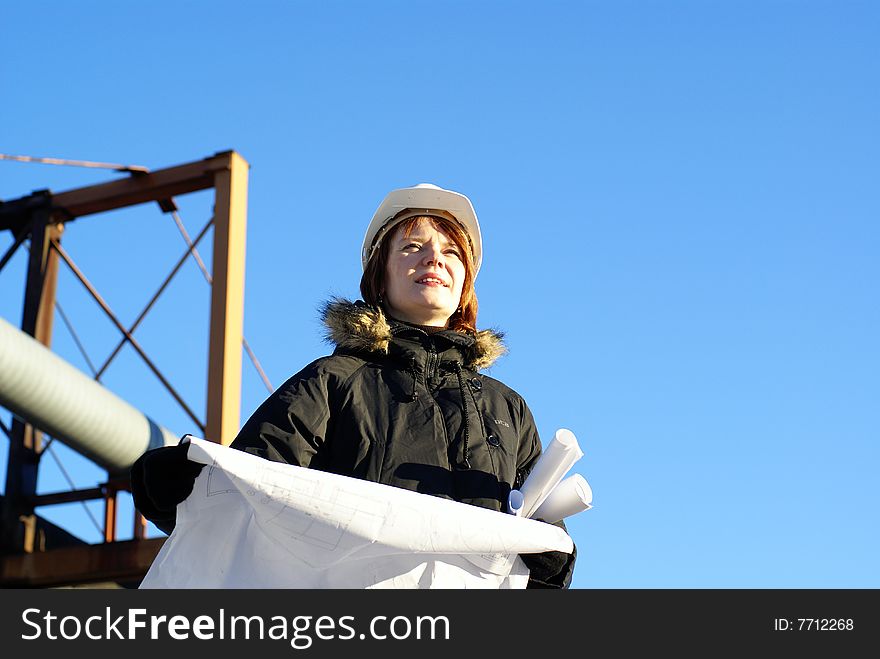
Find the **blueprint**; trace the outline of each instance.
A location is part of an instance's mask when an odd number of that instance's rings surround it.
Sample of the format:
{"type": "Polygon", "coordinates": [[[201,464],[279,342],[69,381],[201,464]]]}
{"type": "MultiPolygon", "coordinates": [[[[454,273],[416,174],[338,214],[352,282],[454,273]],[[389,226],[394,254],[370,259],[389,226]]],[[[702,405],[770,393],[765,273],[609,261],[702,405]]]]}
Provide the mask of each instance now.
{"type": "Polygon", "coordinates": [[[554,487],[536,510],[529,517],[552,523],[583,511],[588,510],[592,507],[592,490],[584,477],[579,474],[573,474],[554,487]]]}
{"type": "Polygon", "coordinates": [[[521,515],[528,518],[532,517],[535,512],[560,483],[567,472],[583,455],[575,436],[570,430],[562,428],[557,430],[553,439],[542,453],[520,489],[523,497],[521,515]]]}
{"type": "Polygon", "coordinates": [[[525,588],[529,572],[517,554],[551,551],[573,552],[572,540],[562,529],[545,523],[367,481],[274,462],[194,437],[188,448],[189,459],[206,465],[195,482],[193,493],[177,509],[177,525],[161,549],[140,588],[525,588]]]}

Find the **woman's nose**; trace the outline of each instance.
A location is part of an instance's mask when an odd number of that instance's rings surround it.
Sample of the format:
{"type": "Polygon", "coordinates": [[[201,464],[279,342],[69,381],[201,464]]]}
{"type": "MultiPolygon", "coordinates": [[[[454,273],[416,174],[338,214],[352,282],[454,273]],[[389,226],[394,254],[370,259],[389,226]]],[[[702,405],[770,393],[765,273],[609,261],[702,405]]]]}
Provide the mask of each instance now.
{"type": "Polygon", "coordinates": [[[432,264],[437,266],[445,264],[442,246],[434,242],[425,244],[425,255],[424,260],[426,264],[432,264]]]}

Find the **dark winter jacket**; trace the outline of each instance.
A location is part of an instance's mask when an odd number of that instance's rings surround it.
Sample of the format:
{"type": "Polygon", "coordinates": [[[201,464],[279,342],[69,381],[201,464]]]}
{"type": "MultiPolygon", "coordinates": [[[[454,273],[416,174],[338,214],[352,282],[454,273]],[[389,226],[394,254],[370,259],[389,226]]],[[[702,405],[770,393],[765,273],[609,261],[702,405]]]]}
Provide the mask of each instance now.
{"type": "MultiPolygon", "coordinates": [[[[364,303],[334,299],[323,310],[328,339],[337,346],[332,355],[314,361],[278,388],[249,418],[231,446],[266,459],[351,476],[503,512],[511,488],[520,487],[542,450],[534,419],[522,397],[499,381],[478,372],[506,352],[500,333],[482,330],[473,335],[448,330],[432,333],[388,318],[381,309],[364,303]]],[[[576,556],[555,552],[522,556],[532,571],[529,587],[568,587],[576,556]]]]}

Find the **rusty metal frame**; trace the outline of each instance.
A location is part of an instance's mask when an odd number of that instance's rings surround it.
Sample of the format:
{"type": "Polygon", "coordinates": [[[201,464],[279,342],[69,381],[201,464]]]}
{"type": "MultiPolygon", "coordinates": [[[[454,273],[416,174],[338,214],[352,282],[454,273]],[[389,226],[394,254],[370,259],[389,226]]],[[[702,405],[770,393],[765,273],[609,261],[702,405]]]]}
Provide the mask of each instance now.
{"type": "Polygon", "coordinates": [[[205,425],[198,418],[171,384],[149,357],[139,343],[125,327],[94,286],[86,277],[57,241],[52,241],[51,245],[58,253],[67,266],[95,300],[111,321],[123,335],[125,340],[131,345],[148,367],[156,376],[200,430],[204,433],[205,425]]]}
{"type": "MultiPolygon", "coordinates": [[[[209,440],[229,445],[239,426],[243,335],[243,309],[248,163],[234,151],[225,151],[205,159],[151,172],[131,171],[131,177],[54,194],[42,191],[12,202],[0,202],[0,230],[11,230],[15,241],[2,258],[0,270],[29,235],[32,239],[22,328],[49,347],[59,258],[65,261],[92,294],[125,337],[101,369],[101,374],[126,340],[140,351],[132,333],[213,222],[214,232],[206,422],[203,426],[179,399],[209,440]],[[85,216],[149,202],[157,202],[166,213],[177,209],[172,197],[211,188],[215,190],[214,214],[130,329],[122,325],[59,244],[64,224],[85,216]]],[[[116,541],[117,493],[128,488],[126,483],[111,479],[99,488],[36,496],[36,472],[40,451],[40,433],[24,422],[14,419],[11,434],[6,496],[2,497],[4,554],[0,559],[0,585],[61,585],[94,580],[143,577],[164,539],[145,539],[146,521],[139,513],[135,514],[133,541],[116,541]],[[52,526],[33,513],[37,506],[103,497],[105,504],[104,544],[72,548],[36,546],[36,526],[52,526]],[[30,525],[12,523],[29,517],[30,525]]]]}
{"type": "Polygon", "coordinates": [[[241,348],[243,339],[244,285],[248,171],[248,163],[236,153],[230,153],[225,167],[216,171],[214,181],[216,193],[212,286],[210,343],[209,352],[206,438],[224,445],[230,445],[240,426],[240,389],[242,366],[241,348]]]}
{"type": "Polygon", "coordinates": [[[128,327],[124,337],[120,341],[102,365],[95,373],[95,379],[99,380],[107,368],[128,340],[128,336],[134,332],[144,318],[182,266],[214,222],[212,217],[204,226],[198,235],[192,247],[187,249],[178,261],[172,270],[149,301],[133,323],[128,327]]]}
{"type": "Polygon", "coordinates": [[[166,538],[134,540],[74,547],[62,547],[47,551],[5,556],[0,561],[0,583],[7,587],[34,587],[45,588],[87,583],[114,582],[125,582],[138,583],[146,573],[166,538]]]}
{"type": "MultiPolygon", "coordinates": [[[[0,548],[19,547],[26,552],[35,551],[37,521],[32,501],[36,492],[37,476],[43,433],[21,419],[13,417],[9,437],[9,452],[5,493],[0,511],[0,548]]],[[[26,226],[31,238],[31,245],[28,261],[25,297],[21,328],[44,345],[51,346],[58,267],[58,255],[50,247],[52,240],[60,240],[64,226],[53,222],[50,202],[47,196],[41,194],[38,201],[29,207],[19,227],[26,226]]]]}

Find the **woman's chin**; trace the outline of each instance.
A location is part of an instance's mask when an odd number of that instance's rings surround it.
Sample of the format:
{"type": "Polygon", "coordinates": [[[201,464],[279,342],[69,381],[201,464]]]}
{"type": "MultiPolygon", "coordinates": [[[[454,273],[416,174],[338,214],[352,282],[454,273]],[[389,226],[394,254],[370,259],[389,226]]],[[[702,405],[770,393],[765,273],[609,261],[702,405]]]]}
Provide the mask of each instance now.
{"type": "MultiPolygon", "coordinates": [[[[435,300],[419,300],[412,303],[404,308],[399,308],[397,317],[401,320],[423,325],[444,326],[454,312],[454,309],[450,309],[448,304],[443,304],[439,303],[435,300]]],[[[392,316],[395,312],[392,308],[392,316]]]]}
{"type": "Polygon", "coordinates": [[[441,311],[450,307],[449,294],[445,292],[431,289],[424,289],[412,301],[419,306],[436,311],[441,311]]]}

